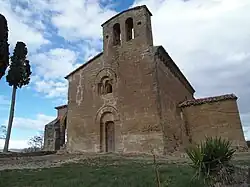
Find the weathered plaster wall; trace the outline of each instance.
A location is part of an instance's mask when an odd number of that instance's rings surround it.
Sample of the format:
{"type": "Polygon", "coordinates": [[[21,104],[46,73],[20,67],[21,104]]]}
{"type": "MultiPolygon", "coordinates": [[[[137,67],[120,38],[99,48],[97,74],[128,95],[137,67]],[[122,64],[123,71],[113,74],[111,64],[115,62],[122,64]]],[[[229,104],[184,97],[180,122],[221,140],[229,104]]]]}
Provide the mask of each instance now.
{"type": "Polygon", "coordinates": [[[181,118],[180,110],[178,106],[180,102],[184,101],[184,100],[193,98],[193,91],[185,87],[183,83],[181,83],[179,79],[175,76],[170,68],[165,65],[171,62],[171,58],[161,57],[157,56],[155,57],[156,73],[157,71],[156,81],[158,85],[158,89],[159,93],[158,98],[160,117],[161,115],[161,121],[164,134],[164,153],[172,152],[183,148],[179,146],[188,144],[188,139],[184,122],[181,118]]]}
{"type": "Polygon", "coordinates": [[[244,136],[242,127],[239,115],[238,107],[235,99],[230,99],[228,100],[208,103],[186,107],[183,108],[183,113],[187,121],[188,125],[190,129],[190,133],[193,143],[198,143],[204,140],[205,136],[211,137],[220,136],[226,139],[231,140],[234,146],[246,147],[246,142],[244,136]]]}

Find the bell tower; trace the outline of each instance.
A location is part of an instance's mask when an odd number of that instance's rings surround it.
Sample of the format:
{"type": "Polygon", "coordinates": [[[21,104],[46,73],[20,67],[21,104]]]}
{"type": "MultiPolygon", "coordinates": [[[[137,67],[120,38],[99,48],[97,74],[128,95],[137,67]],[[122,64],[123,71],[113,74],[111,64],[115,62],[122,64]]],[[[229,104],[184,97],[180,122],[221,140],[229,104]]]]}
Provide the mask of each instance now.
{"type": "Polygon", "coordinates": [[[137,49],[140,47],[146,47],[153,46],[153,42],[151,22],[151,18],[152,14],[145,5],[141,6],[138,6],[124,11],[116,15],[108,20],[102,24],[103,30],[103,46],[104,54],[109,53],[120,48],[131,46],[129,47],[136,47],[137,49]]]}

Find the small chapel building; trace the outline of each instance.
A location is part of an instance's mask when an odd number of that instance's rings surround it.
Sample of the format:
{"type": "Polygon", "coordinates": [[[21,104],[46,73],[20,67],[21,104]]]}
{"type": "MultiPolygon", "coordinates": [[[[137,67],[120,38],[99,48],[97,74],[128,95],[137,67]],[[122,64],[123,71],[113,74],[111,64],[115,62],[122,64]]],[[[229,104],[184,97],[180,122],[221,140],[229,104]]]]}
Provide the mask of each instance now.
{"type": "Polygon", "coordinates": [[[229,140],[238,148],[246,148],[246,143],[239,114],[237,103],[237,97],[233,94],[227,94],[219,96],[198,99],[194,98],[195,90],[163,47],[153,45],[153,40],[151,22],[151,13],[145,5],[126,10],[114,16],[102,24],[103,32],[103,51],[65,77],[68,81],[68,104],[57,107],[58,115],[56,119],[45,126],[45,137],[44,150],[58,150],[64,147],[69,151],[94,152],[149,152],[153,150],[159,154],[165,154],[176,151],[182,151],[184,147],[190,144],[198,143],[208,137],[220,136],[229,140]],[[67,143],[64,135],[67,134],[67,143]]]}

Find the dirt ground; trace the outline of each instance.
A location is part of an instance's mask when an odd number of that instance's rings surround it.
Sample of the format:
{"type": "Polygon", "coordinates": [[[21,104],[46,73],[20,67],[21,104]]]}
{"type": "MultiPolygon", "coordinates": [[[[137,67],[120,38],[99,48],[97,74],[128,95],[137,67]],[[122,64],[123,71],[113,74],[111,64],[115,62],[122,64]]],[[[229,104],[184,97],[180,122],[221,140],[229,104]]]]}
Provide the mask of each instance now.
{"type": "MultiPolygon", "coordinates": [[[[57,167],[65,163],[76,163],[86,159],[100,157],[112,157],[112,159],[131,159],[146,162],[144,161],[153,162],[153,156],[151,155],[131,153],[132,154],[111,154],[77,153],[72,154],[66,153],[61,153],[59,154],[54,154],[42,156],[22,157],[14,157],[0,158],[0,170],[13,169],[35,169],[40,168],[57,167]]],[[[156,157],[158,163],[162,162],[167,163],[179,163],[186,164],[190,162],[185,154],[171,154],[173,155],[161,156],[156,157]]],[[[240,153],[235,154],[234,161],[242,161],[247,163],[247,165],[250,164],[250,152],[246,152],[240,153]]]]}

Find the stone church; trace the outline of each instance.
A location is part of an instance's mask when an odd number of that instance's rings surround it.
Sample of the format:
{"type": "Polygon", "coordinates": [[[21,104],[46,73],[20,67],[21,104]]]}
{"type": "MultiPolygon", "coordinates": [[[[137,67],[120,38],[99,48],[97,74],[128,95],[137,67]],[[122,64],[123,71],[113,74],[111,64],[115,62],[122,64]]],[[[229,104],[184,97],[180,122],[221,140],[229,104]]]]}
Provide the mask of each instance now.
{"type": "Polygon", "coordinates": [[[149,152],[153,150],[158,154],[165,154],[176,151],[182,151],[185,146],[202,141],[205,137],[218,136],[231,140],[234,146],[245,149],[246,145],[237,104],[237,97],[233,94],[227,94],[219,96],[198,99],[194,98],[195,90],[163,47],[153,45],[153,40],[151,22],[151,13],[145,5],[132,8],[119,13],[102,24],[103,34],[103,51],[90,60],[79,67],[65,77],[68,81],[68,104],[57,107],[58,115],[56,119],[45,126],[45,133],[44,150],[58,150],[65,147],[68,151],[97,152],[149,152]]]}

